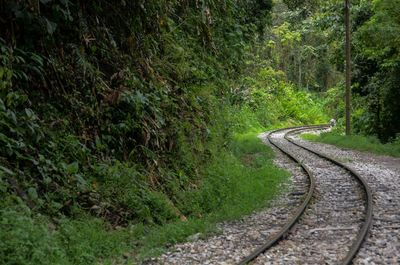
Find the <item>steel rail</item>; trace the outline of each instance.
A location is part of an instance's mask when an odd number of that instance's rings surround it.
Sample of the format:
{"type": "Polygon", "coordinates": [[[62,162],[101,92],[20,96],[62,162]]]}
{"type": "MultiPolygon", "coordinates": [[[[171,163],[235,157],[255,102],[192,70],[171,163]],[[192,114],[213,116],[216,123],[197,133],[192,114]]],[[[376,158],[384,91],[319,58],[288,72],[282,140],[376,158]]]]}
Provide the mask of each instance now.
{"type": "Polygon", "coordinates": [[[311,149],[296,142],[292,139],[288,137],[291,134],[312,129],[321,129],[329,127],[328,123],[320,125],[298,126],[294,127],[284,128],[272,131],[268,133],[267,137],[270,143],[280,150],[286,155],[296,162],[302,167],[309,177],[310,181],[309,191],[304,201],[297,209],[295,213],[283,227],[264,244],[255,250],[238,263],[240,265],[249,263],[280,240],[286,237],[289,231],[298,220],[305,210],[313,195],[315,187],[315,178],[309,167],[304,164],[292,155],[286,150],[271,140],[271,135],[281,131],[290,130],[289,132],[285,133],[284,138],[291,143],[333,163],[343,168],[352,174],[364,189],[366,196],[366,218],[357,236],[346,255],[340,262],[339,264],[344,265],[351,264],[353,259],[358,252],[367,235],[372,222],[372,216],[373,212],[372,207],[373,203],[371,190],[364,178],[353,168],[342,163],[336,159],[327,155],[311,149]]]}
{"type": "Polygon", "coordinates": [[[297,208],[295,212],[286,224],[264,244],[256,249],[250,254],[241,260],[238,264],[239,265],[247,264],[253,260],[272,246],[280,240],[286,237],[289,231],[298,220],[304,212],[308,205],[313,195],[315,188],[315,180],[314,176],[309,167],[304,164],[297,158],[292,155],[286,150],[274,142],[271,138],[271,134],[290,129],[319,128],[323,127],[327,127],[329,125],[313,125],[309,126],[299,126],[275,130],[268,133],[267,137],[270,143],[273,145],[294,161],[299,164],[309,177],[310,185],[308,192],[302,204],[297,208]]]}
{"type": "Polygon", "coordinates": [[[346,265],[351,264],[353,259],[358,252],[361,246],[367,235],[372,222],[373,214],[373,202],[372,193],[370,188],[366,181],[354,168],[347,165],[330,156],[317,151],[300,144],[287,136],[289,136],[289,134],[293,134],[298,132],[307,130],[313,128],[299,128],[292,130],[285,134],[284,138],[288,141],[295,145],[308,151],[322,158],[326,159],[335,164],[343,168],[352,174],[362,186],[365,192],[367,201],[366,206],[366,217],[362,226],[358,234],[346,256],[341,260],[339,264],[346,265]]]}

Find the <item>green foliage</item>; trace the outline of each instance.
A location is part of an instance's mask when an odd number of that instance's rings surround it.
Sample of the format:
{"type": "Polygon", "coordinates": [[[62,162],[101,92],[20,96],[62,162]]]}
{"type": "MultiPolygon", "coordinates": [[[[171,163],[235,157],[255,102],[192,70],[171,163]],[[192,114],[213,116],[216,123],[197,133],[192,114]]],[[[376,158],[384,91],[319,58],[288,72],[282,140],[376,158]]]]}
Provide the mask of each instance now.
{"type": "Polygon", "coordinates": [[[253,75],[245,77],[243,81],[243,87],[240,93],[245,96],[241,96],[241,102],[237,102],[236,108],[232,110],[233,114],[233,125],[236,131],[244,132],[253,131],[257,131],[285,122],[306,124],[325,123],[328,119],[323,110],[323,102],[318,96],[298,89],[293,85],[284,81],[284,72],[275,70],[269,67],[259,69],[253,75]]]}
{"type": "Polygon", "coordinates": [[[319,3],[319,1],[276,1],[273,23],[274,27],[270,30],[270,34],[267,38],[265,51],[269,56],[272,62],[273,67],[284,72],[287,80],[306,90],[322,92],[340,82],[341,76],[338,70],[342,61],[338,62],[336,57],[341,54],[339,41],[333,38],[337,36],[337,29],[332,29],[336,24],[332,24],[331,19],[336,19],[338,15],[335,8],[335,13],[331,10],[324,10],[325,1],[319,3]]]}
{"type": "MultiPolygon", "coordinates": [[[[399,17],[399,1],[382,0],[374,1],[356,0],[351,2],[351,26],[354,38],[352,42],[353,76],[352,80],[353,104],[353,128],[356,133],[374,135],[384,142],[392,141],[400,131],[400,119],[394,114],[399,112],[399,105],[397,101],[399,94],[398,84],[399,60],[399,43],[398,38],[400,26],[399,17]]],[[[301,33],[301,42],[289,48],[277,45],[271,45],[275,52],[275,61],[285,73],[288,80],[301,86],[323,92],[327,91],[327,100],[326,105],[331,116],[337,119],[341,123],[344,116],[341,93],[334,90],[343,89],[344,65],[344,18],[343,1],[338,0],[320,1],[301,1],[285,0],[287,7],[279,0],[280,15],[276,18],[277,24],[276,29],[283,28],[293,36],[297,33],[301,33]],[[281,55],[276,57],[276,51],[281,55]]],[[[279,41],[282,31],[275,30],[276,37],[279,41]]]]}
{"type": "Polygon", "coordinates": [[[206,0],[194,3],[152,0],[148,1],[95,1],[76,4],[69,1],[9,1],[1,5],[1,12],[5,17],[0,37],[0,99],[1,139],[0,161],[6,174],[13,173],[11,188],[32,208],[53,216],[61,214],[72,216],[83,210],[115,222],[125,223],[132,218],[154,222],[163,222],[173,217],[162,202],[174,200],[175,193],[185,189],[187,182],[198,177],[197,167],[208,160],[210,151],[206,143],[214,141],[217,149],[226,140],[210,136],[210,128],[226,102],[218,97],[227,93],[227,87],[221,86],[220,76],[232,77],[239,72],[246,49],[264,29],[272,3],[268,0],[226,1],[221,5],[206,0]],[[149,213],[148,207],[166,209],[165,218],[155,220],[156,213],[149,213]],[[122,185],[133,194],[125,195],[116,192],[117,185],[122,185]],[[104,177],[105,172],[111,172],[112,179],[104,177]],[[182,175],[186,182],[176,185],[182,175]]]}
{"type": "Polygon", "coordinates": [[[84,217],[84,218],[76,220],[61,219],[55,237],[58,241],[57,247],[65,252],[65,261],[63,260],[58,261],[58,263],[75,264],[96,264],[100,261],[114,255],[122,255],[123,252],[131,249],[129,243],[131,239],[132,233],[129,229],[111,230],[101,220],[89,217],[84,217]]]}
{"type": "Polygon", "coordinates": [[[400,10],[398,1],[383,1],[374,1],[373,6],[370,7],[372,14],[361,26],[356,35],[357,53],[359,57],[357,64],[356,74],[355,78],[358,83],[359,88],[358,92],[366,97],[367,107],[360,118],[363,122],[360,127],[356,127],[360,132],[376,135],[381,140],[385,142],[393,140],[400,131],[400,120],[396,114],[400,111],[398,100],[400,93],[398,87],[399,80],[398,73],[400,69],[400,54],[398,38],[400,23],[398,16],[400,10]]]}
{"type": "Polygon", "coordinates": [[[341,118],[342,120],[345,115],[345,104],[343,99],[345,95],[345,89],[343,85],[340,85],[333,87],[326,91],[325,96],[324,105],[326,110],[329,114],[332,117],[339,121],[341,118]]]}
{"type": "Polygon", "coordinates": [[[363,24],[358,33],[358,40],[362,50],[362,53],[372,59],[375,58],[383,61],[387,66],[400,60],[400,43],[397,37],[400,33],[399,7],[400,1],[396,0],[388,1],[390,0],[380,0],[378,1],[374,1],[372,9],[373,10],[373,14],[371,18],[363,24]]]}
{"type": "MultiPolygon", "coordinates": [[[[130,251],[132,240],[136,246],[132,255],[131,259],[144,258],[158,253],[167,245],[186,240],[189,235],[200,232],[205,233],[214,232],[212,225],[219,221],[236,218],[266,205],[279,191],[279,184],[286,179],[287,173],[272,165],[272,150],[268,148],[257,139],[255,133],[236,135],[234,140],[228,149],[224,151],[209,164],[205,171],[204,177],[196,189],[180,194],[182,200],[180,207],[188,217],[188,221],[175,221],[165,225],[144,226],[140,224],[130,226],[116,230],[109,230],[108,226],[98,219],[91,217],[86,217],[75,220],[63,218],[59,219],[54,223],[42,217],[33,216],[31,211],[25,207],[9,208],[1,211],[0,250],[4,252],[2,256],[4,263],[9,264],[14,258],[17,263],[30,264],[45,262],[56,264],[93,264],[101,260],[105,261],[114,256],[130,251]],[[16,249],[20,251],[18,257],[13,254],[16,249]]],[[[117,165],[110,173],[115,176],[123,165],[117,165]]],[[[122,192],[129,192],[128,197],[135,192],[120,186],[122,192]]],[[[149,210],[157,209],[154,205],[150,205],[149,210]]],[[[164,214],[151,212],[158,217],[164,214]]],[[[107,185],[107,189],[112,189],[112,185],[107,185]]],[[[143,192],[142,196],[152,196],[143,192]]],[[[128,170],[122,172],[129,176],[128,170]]],[[[158,195],[159,201],[163,195],[158,195]]]]}
{"type": "Polygon", "coordinates": [[[181,208],[190,218],[185,222],[174,222],[161,227],[154,227],[145,237],[140,251],[142,258],[159,254],[163,247],[169,244],[185,241],[189,235],[200,232],[205,233],[214,232],[212,224],[224,220],[237,218],[267,205],[271,199],[279,193],[279,183],[286,180],[288,174],[272,164],[272,150],[265,146],[256,136],[256,132],[247,134],[237,134],[227,150],[219,154],[205,170],[204,178],[197,188],[182,194],[183,198],[181,208]]]}
{"type": "Polygon", "coordinates": [[[19,207],[4,209],[0,209],[0,264],[34,264],[43,263],[54,264],[65,257],[63,252],[57,247],[55,238],[49,233],[45,224],[32,219],[30,210],[23,206],[19,207]]]}
{"type": "MultiPolygon", "coordinates": [[[[276,50],[282,52],[282,56],[271,59],[265,51],[273,51],[274,43],[262,33],[268,30],[272,0],[225,1],[221,4],[211,0],[191,1],[79,1],[52,1],[8,1],[0,5],[1,20],[0,47],[0,180],[1,211],[0,252],[6,263],[92,264],[111,260],[134,246],[133,257],[155,252],[166,245],[186,239],[188,235],[197,231],[209,231],[215,222],[237,217],[264,206],[278,191],[279,183],[285,180],[287,174],[271,165],[271,152],[255,137],[255,133],[279,123],[315,123],[326,121],[320,100],[314,95],[301,91],[288,81],[289,72],[282,71],[275,63],[300,52],[290,53],[304,38],[303,32],[287,24],[276,27],[274,31],[276,50]]],[[[315,54],[310,45],[304,45],[301,54],[315,54]]]]}
{"type": "Polygon", "coordinates": [[[133,220],[144,223],[150,224],[154,223],[161,224],[171,220],[176,219],[177,215],[173,207],[172,203],[168,203],[169,199],[165,194],[152,190],[150,185],[152,180],[146,179],[146,176],[135,168],[131,167],[127,164],[122,164],[118,162],[114,165],[99,165],[96,169],[95,173],[97,182],[101,183],[98,191],[100,195],[110,199],[109,200],[93,207],[96,211],[97,216],[112,214],[109,218],[125,220],[133,220]]]}
{"type": "Polygon", "coordinates": [[[32,212],[25,206],[19,205],[0,210],[0,252],[1,256],[0,261],[1,264],[94,264],[100,260],[111,255],[121,254],[129,248],[128,241],[131,234],[130,230],[107,231],[104,223],[100,220],[92,218],[87,218],[73,221],[65,219],[60,219],[55,223],[48,220],[42,216],[34,216],[32,212]]]}
{"type": "Polygon", "coordinates": [[[235,208],[239,205],[245,209],[249,210],[256,206],[265,205],[266,198],[271,198],[276,191],[269,190],[268,193],[264,191],[276,186],[267,187],[270,179],[276,174],[276,178],[282,177],[282,173],[278,173],[277,169],[272,168],[270,159],[271,151],[266,149],[256,137],[254,133],[246,135],[240,135],[233,141],[231,149],[234,155],[228,153],[222,154],[220,158],[213,161],[207,169],[204,180],[201,184],[201,189],[187,193],[188,199],[183,200],[187,207],[197,209],[192,205],[197,205],[199,214],[205,214],[211,212],[215,213],[226,210],[226,214],[232,214],[237,211],[242,212],[241,210],[235,208]],[[252,194],[246,192],[253,190],[252,194]]]}

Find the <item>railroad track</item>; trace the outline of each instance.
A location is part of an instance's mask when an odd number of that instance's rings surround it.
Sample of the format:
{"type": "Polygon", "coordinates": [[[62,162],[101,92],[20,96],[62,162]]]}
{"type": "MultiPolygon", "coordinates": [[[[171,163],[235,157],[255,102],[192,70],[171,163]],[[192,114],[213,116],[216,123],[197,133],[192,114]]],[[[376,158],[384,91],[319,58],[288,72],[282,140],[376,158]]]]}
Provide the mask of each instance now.
{"type": "Polygon", "coordinates": [[[291,256],[299,255],[298,259],[292,259],[293,263],[301,262],[301,264],[311,263],[350,264],[360,248],[363,241],[366,236],[372,220],[372,197],[370,189],[365,181],[354,169],[347,166],[338,160],[311,149],[296,142],[290,136],[304,131],[327,128],[328,124],[287,128],[273,131],[267,135],[269,142],[276,147],[300,165],[309,177],[309,188],[302,203],[296,210],[284,227],[249,255],[238,264],[246,264],[254,260],[258,263],[266,263],[280,260],[285,263],[290,263],[290,259],[284,261],[280,255],[287,252],[291,256]],[[281,139],[277,140],[273,135],[281,135],[281,139]],[[322,255],[329,254],[327,258],[322,255]]]}

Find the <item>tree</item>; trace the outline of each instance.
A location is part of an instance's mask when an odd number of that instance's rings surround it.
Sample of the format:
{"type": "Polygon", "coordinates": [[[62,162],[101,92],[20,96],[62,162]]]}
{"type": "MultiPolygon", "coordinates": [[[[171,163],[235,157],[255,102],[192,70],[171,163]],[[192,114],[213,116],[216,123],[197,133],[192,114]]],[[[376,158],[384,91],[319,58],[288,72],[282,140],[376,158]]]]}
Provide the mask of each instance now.
{"type": "Polygon", "coordinates": [[[350,0],[345,0],[345,9],[346,43],[346,135],[350,135],[351,133],[351,43],[350,22],[350,0]]]}

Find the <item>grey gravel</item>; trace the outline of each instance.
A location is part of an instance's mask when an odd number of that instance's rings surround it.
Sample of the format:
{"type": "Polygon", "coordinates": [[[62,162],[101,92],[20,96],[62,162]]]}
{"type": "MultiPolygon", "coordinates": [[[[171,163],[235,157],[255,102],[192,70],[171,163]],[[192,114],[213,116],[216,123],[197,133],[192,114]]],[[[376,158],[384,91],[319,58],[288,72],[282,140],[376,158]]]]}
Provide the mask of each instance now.
{"type": "Polygon", "coordinates": [[[343,161],[348,165],[354,168],[364,177],[371,188],[373,193],[373,223],[368,237],[354,260],[354,264],[400,264],[400,159],[387,156],[380,156],[371,154],[367,152],[362,152],[340,148],[330,145],[319,143],[311,143],[296,137],[296,141],[313,149],[332,156],[343,161]]]}
{"type": "Polygon", "coordinates": [[[261,255],[254,262],[254,264],[336,264],[345,257],[363,222],[365,213],[365,203],[363,190],[359,183],[345,170],[301,148],[294,145],[283,138],[284,134],[290,130],[286,130],[279,133],[273,134],[273,140],[294,156],[301,159],[312,171],[316,180],[316,190],[313,199],[302,217],[296,225],[290,232],[286,240],[281,240],[277,244],[261,255]]]}
{"type": "MultiPolygon", "coordinates": [[[[144,262],[147,264],[236,264],[244,257],[248,255],[257,247],[263,244],[267,238],[279,231],[287,222],[292,215],[294,210],[301,204],[309,187],[309,182],[308,178],[299,166],[280,152],[278,152],[274,161],[276,165],[287,169],[292,173],[290,181],[283,183],[280,188],[283,192],[265,209],[238,220],[229,222],[225,222],[218,225],[219,233],[206,239],[175,245],[167,252],[160,257],[144,262]]],[[[269,144],[265,137],[266,134],[259,135],[267,145],[269,144]]],[[[195,238],[191,236],[187,240],[190,241],[195,238]]]]}
{"type": "MultiPolygon", "coordinates": [[[[301,158],[305,164],[311,168],[316,178],[316,192],[308,208],[300,220],[291,230],[287,237],[258,257],[253,264],[336,264],[346,253],[357,234],[364,219],[365,209],[364,195],[359,183],[344,170],[283,140],[284,131],[273,135],[274,141],[291,151],[295,156],[301,158]]],[[[219,233],[204,239],[198,234],[189,237],[187,243],[175,245],[166,253],[159,257],[146,261],[145,264],[235,264],[257,247],[264,243],[267,238],[277,232],[287,221],[296,207],[300,205],[308,188],[308,180],[298,165],[276,150],[277,154],[275,162],[278,166],[288,169],[292,173],[291,182],[282,184],[282,194],[265,209],[236,221],[218,224],[219,233]]],[[[329,145],[305,141],[294,135],[294,139],[311,148],[335,157],[356,169],[367,181],[373,191],[374,205],[374,218],[371,230],[354,261],[355,264],[400,264],[400,159],[343,149],[329,145]]],[[[267,142],[265,133],[259,137],[267,142]]]]}

